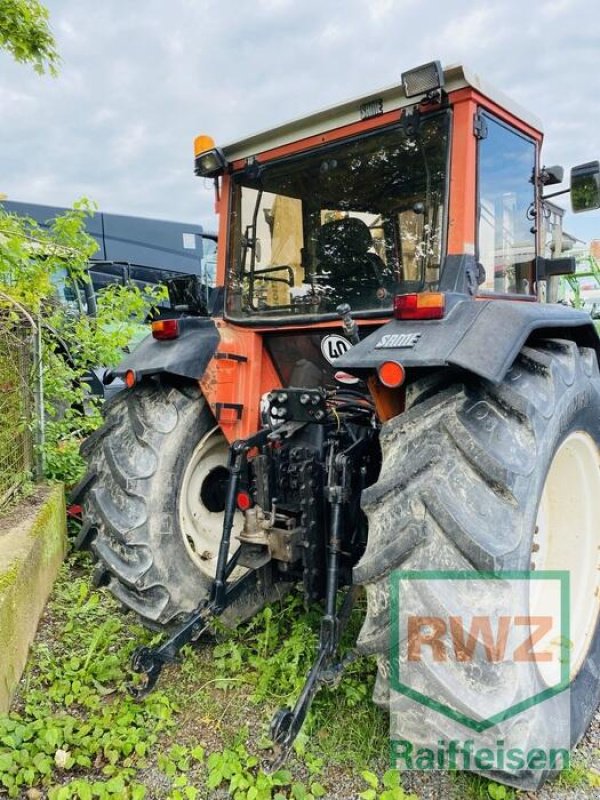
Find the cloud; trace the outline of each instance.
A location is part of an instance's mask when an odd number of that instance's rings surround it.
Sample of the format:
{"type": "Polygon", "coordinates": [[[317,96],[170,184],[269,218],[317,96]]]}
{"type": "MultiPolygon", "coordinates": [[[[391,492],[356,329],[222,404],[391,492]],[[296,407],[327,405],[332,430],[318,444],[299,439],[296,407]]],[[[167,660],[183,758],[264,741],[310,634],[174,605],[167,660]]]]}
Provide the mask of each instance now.
{"type": "MultiPolygon", "coordinates": [[[[486,50],[497,45],[506,35],[503,25],[502,9],[489,5],[476,7],[462,15],[458,15],[450,20],[443,28],[439,37],[442,42],[449,43],[459,53],[468,53],[480,50],[486,50]]],[[[430,40],[434,39],[430,35],[430,40]]]]}
{"type": "Polygon", "coordinates": [[[125,168],[137,159],[142,159],[146,162],[146,156],[151,155],[147,150],[147,139],[146,135],[147,129],[145,124],[141,122],[135,122],[124,126],[118,126],[118,132],[112,139],[111,144],[111,148],[113,156],[113,163],[120,168],[125,168]]]}
{"type": "Polygon", "coordinates": [[[373,20],[383,22],[388,19],[394,14],[398,14],[400,12],[402,4],[394,0],[370,0],[368,7],[368,11],[370,16],[373,20]]]}
{"type": "Polygon", "coordinates": [[[579,4],[573,0],[551,0],[544,3],[539,9],[541,18],[552,20],[557,18],[566,14],[576,14],[578,10],[577,7],[579,4]]]}

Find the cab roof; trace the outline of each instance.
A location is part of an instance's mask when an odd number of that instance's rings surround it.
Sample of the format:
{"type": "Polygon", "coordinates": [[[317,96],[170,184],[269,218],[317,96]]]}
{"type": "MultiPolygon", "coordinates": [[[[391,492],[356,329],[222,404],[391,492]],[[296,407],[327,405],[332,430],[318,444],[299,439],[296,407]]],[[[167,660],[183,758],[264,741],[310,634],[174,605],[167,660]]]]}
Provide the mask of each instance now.
{"type": "MultiPolygon", "coordinates": [[[[357,97],[284,123],[267,130],[252,134],[238,141],[225,145],[222,149],[228,162],[256,155],[267,150],[294,142],[309,136],[321,133],[349,124],[355,123],[361,120],[361,108],[370,103],[380,103],[381,114],[415,104],[415,98],[407,98],[401,84],[396,84],[362,96],[357,97]]],[[[453,65],[444,68],[444,89],[448,93],[464,88],[471,87],[528,125],[541,133],[543,129],[540,120],[501,92],[480,79],[478,75],[462,65],[453,65]]]]}

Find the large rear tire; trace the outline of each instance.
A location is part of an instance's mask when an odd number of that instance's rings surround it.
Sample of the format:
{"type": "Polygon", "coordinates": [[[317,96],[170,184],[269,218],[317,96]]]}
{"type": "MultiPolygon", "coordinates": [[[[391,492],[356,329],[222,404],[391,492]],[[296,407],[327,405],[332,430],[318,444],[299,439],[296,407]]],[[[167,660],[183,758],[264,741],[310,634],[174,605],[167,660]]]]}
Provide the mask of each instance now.
{"type": "MultiPolygon", "coordinates": [[[[408,411],[385,424],[381,433],[382,467],[378,481],[363,492],[362,505],[370,523],[367,549],[354,570],[354,581],[366,586],[368,608],[358,644],[363,653],[377,654],[379,669],[374,702],[389,707],[390,575],[394,570],[459,570],[490,571],[543,569],[568,570],[571,574],[571,637],[572,645],[569,722],[571,747],[583,736],[600,702],[600,377],[595,353],[568,341],[548,340],[524,348],[502,383],[497,386],[476,378],[443,386],[444,373],[415,382],[407,391],[408,411]]],[[[437,712],[424,707],[415,711],[413,700],[406,699],[402,735],[418,744],[433,729],[432,739],[450,736],[437,712]]],[[[458,676],[435,689],[449,708],[463,711],[471,686],[458,676]]],[[[537,788],[551,772],[525,770],[494,772],[494,778],[519,788],[537,788]]],[[[553,705],[545,702],[536,707],[535,725],[548,731],[561,723],[550,716],[553,705]]],[[[507,672],[500,676],[494,691],[514,695],[507,672]]],[[[437,599],[444,605],[443,586],[437,599]]]]}
{"type": "Polygon", "coordinates": [[[119,394],[105,405],[105,424],[84,443],[82,452],[88,463],[88,474],[85,480],[84,522],[94,533],[90,546],[98,561],[97,582],[106,586],[127,607],[138,613],[144,622],[154,627],[170,626],[195,607],[208,592],[214,572],[222,525],[226,482],[228,446],[198,388],[194,385],[171,386],[151,381],[119,394]]]}

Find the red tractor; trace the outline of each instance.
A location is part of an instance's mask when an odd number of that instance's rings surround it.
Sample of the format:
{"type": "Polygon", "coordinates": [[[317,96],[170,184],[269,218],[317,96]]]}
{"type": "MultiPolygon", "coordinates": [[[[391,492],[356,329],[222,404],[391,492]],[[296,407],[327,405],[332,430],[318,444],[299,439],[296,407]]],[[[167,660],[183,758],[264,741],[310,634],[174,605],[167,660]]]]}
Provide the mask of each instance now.
{"type": "MultiPolygon", "coordinates": [[[[339,669],[338,638],[356,593],[366,588],[367,611],[356,651],[378,656],[379,673],[374,700],[387,707],[389,690],[390,576],[395,570],[448,570],[501,573],[506,570],[567,570],[571,578],[570,746],[583,735],[600,701],[600,407],[599,340],[588,313],[541,301],[554,276],[574,271],[573,259],[544,257],[544,218],[549,186],[562,182],[562,168],[541,165],[542,132],[538,121],[464,69],[431,63],[405,73],[400,84],[218,148],[204,135],[195,140],[195,173],[214,180],[219,224],[217,279],[207,316],[198,283],[175,287],[175,303],[185,316],[154,322],[152,333],[116,370],[129,388],[105,405],[105,425],[82,446],[90,469],[79,490],[86,506],[80,544],[89,544],[97,560],[97,580],[152,627],[165,630],[163,646],[136,652],[134,667],[146,674],[148,690],[182,645],[199,637],[217,615],[240,620],[299,585],[307,600],[324,603],[319,652],[296,707],[276,714],[271,734],[283,757],[290,748],[319,685],[339,669]]],[[[600,208],[600,167],[594,162],[572,169],[569,193],[574,211],[600,208]]],[[[499,771],[499,778],[517,786],[537,786],[549,772],[535,772],[525,769],[499,771]]],[[[465,688],[459,679],[440,688],[448,706],[460,706],[465,688]]],[[[423,722],[407,714],[408,734],[422,735],[423,722]]],[[[551,724],[541,711],[536,725],[551,724]]]]}

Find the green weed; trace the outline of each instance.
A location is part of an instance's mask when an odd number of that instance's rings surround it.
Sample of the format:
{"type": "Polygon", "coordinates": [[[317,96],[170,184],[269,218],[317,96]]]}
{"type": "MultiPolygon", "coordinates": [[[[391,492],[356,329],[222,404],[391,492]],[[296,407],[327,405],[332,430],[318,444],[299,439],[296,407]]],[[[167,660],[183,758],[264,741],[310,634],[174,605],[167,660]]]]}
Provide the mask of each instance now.
{"type": "Polygon", "coordinates": [[[453,779],[461,791],[465,798],[472,798],[472,800],[515,800],[516,796],[516,792],[511,788],[488,779],[482,776],[460,771],[451,773],[453,779]]]}
{"type": "Polygon", "coordinates": [[[384,773],[381,779],[374,773],[368,770],[362,770],[361,775],[362,779],[369,787],[359,794],[360,800],[419,800],[414,794],[406,794],[400,783],[400,773],[396,770],[391,769],[384,773]]]}
{"type": "Polygon", "coordinates": [[[0,718],[0,783],[9,797],[16,797],[29,788],[38,786],[48,790],[49,800],[110,796],[135,799],[143,797],[142,787],[135,784],[134,777],[161,733],[172,726],[175,707],[162,691],[156,692],[141,703],[135,702],[126,690],[128,679],[126,666],[137,636],[147,636],[139,629],[126,631],[111,602],[101,602],[98,593],[91,593],[86,577],[68,577],[68,566],[57,586],[50,610],[52,619],[48,625],[55,642],[40,641],[34,646],[16,710],[0,718]],[[91,783],[80,774],[94,772],[94,779],[91,783]]]}
{"type": "MultiPolygon", "coordinates": [[[[267,609],[235,631],[219,631],[219,643],[210,642],[207,648],[187,648],[183,663],[167,671],[160,688],[138,703],[128,693],[130,656],[135,646],[157,640],[118,609],[115,601],[90,588],[88,556],[77,555],[65,566],[57,584],[12,712],[0,719],[0,794],[21,798],[28,790],[52,800],[84,800],[95,798],[134,800],[158,796],[172,800],[193,800],[225,791],[239,800],[314,800],[327,795],[324,763],[366,763],[373,752],[365,742],[374,745],[372,723],[377,713],[364,701],[373,673],[370,662],[353,664],[335,692],[322,691],[316,700],[289,767],[269,775],[261,768],[263,757],[269,757],[268,722],[275,708],[295,700],[316,652],[320,608],[304,612],[299,598],[289,598],[278,607],[267,609]],[[249,703],[256,708],[252,736],[245,727],[249,703]],[[196,734],[198,721],[211,736],[210,748],[196,734]],[[160,790],[149,781],[148,774],[160,775],[160,790]],[[336,752],[335,740],[345,740],[345,752],[336,752]]],[[[386,753],[382,726],[382,746],[375,751],[386,753]]]]}

